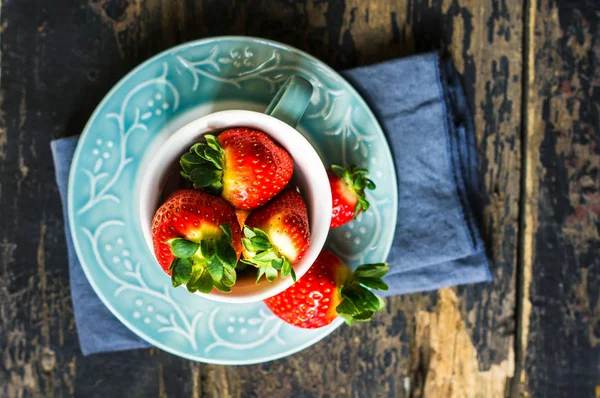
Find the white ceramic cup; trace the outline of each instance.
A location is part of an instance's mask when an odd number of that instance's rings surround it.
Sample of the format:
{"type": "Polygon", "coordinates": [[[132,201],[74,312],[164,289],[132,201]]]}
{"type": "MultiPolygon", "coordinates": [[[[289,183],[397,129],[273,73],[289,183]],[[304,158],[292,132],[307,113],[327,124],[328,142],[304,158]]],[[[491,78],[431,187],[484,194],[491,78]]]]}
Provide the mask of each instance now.
{"type": "MultiPolygon", "coordinates": [[[[152,157],[141,179],[139,208],[141,225],[148,248],[154,254],[151,230],[152,219],[161,202],[172,189],[168,183],[179,175],[179,159],[194,143],[199,142],[204,134],[216,134],[231,127],[247,127],[262,131],[270,136],[292,156],[294,163],[294,173],[290,185],[298,188],[307,205],[309,217],[310,245],[301,261],[293,266],[298,279],[304,275],[314,262],[323,247],[329,231],[332,209],[331,192],[325,167],[316,151],[303,135],[293,127],[273,116],[258,112],[242,110],[228,110],[210,114],[194,120],[173,133],[152,157]]],[[[209,294],[196,293],[215,301],[235,303],[247,303],[260,301],[278,294],[292,285],[292,277],[283,278],[279,277],[271,283],[263,277],[258,285],[255,281],[256,275],[252,273],[248,276],[239,278],[230,293],[219,292],[215,289],[209,294]]],[[[280,92],[273,102],[281,101],[280,92]]],[[[267,111],[274,108],[272,103],[267,111]]]]}

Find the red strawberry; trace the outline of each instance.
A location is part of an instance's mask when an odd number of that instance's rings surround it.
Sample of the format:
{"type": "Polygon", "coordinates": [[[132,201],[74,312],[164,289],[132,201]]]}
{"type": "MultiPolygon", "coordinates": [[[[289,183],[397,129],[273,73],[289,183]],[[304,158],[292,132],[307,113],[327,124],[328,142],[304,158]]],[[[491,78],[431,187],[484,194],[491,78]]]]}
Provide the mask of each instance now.
{"type": "Polygon", "coordinates": [[[386,291],[389,287],[380,279],[389,271],[389,266],[385,263],[361,265],[354,272],[336,256],[330,252],[323,250],[319,255],[315,262],[302,278],[283,292],[264,301],[274,314],[289,324],[303,328],[319,328],[330,324],[338,315],[343,317],[350,326],[354,321],[365,322],[371,320],[372,314],[384,307],[384,301],[365,287],[386,291]]]}
{"type": "Polygon", "coordinates": [[[343,168],[339,166],[333,165],[328,171],[328,175],[332,193],[332,216],[330,228],[336,228],[347,223],[355,218],[360,212],[368,210],[370,203],[366,200],[364,191],[366,187],[371,190],[375,189],[375,183],[366,177],[368,170],[364,169],[359,169],[352,165],[350,169],[343,168]]]}
{"type": "Polygon", "coordinates": [[[245,237],[242,241],[244,248],[244,262],[258,267],[257,284],[262,275],[266,275],[267,280],[272,281],[277,277],[277,271],[281,271],[281,277],[286,277],[291,274],[293,281],[296,279],[292,265],[298,262],[304,255],[310,243],[310,237],[308,217],[306,206],[300,194],[292,189],[286,189],[266,205],[254,211],[248,216],[244,230],[245,237]]]}
{"type": "Polygon", "coordinates": [[[236,218],[235,209],[225,200],[200,191],[190,189],[175,191],[156,212],[152,224],[152,236],[156,258],[164,270],[171,275],[174,287],[185,284],[190,292],[198,291],[209,293],[214,287],[221,291],[228,292],[236,281],[235,265],[241,254],[241,231],[236,218]]]}
{"type": "Polygon", "coordinates": [[[237,208],[247,210],[253,209],[263,205],[285,188],[293,173],[293,161],[288,153],[263,132],[246,128],[235,128],[224,131],[216,139],[213,135],[205,134],[206,142],[193,145],[188,152],[181,157],[182,175],[191,181],[196,189],[204,189],[222,196],[237,208]]]}

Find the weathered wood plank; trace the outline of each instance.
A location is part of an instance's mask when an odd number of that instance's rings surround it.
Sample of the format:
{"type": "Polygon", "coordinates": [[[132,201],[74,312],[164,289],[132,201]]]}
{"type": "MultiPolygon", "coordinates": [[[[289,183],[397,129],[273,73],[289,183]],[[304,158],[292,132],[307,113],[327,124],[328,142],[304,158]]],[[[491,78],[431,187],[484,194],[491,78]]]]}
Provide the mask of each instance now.
{"type": "MultiPolygon", "coordinates": [[[[46,53],[47,47],[42,38],[44,28],[39,24],[42,10],[30,10],[31,21],[26,24],[27,29],[10,29],[5,25],[2,34],[2,118],[0,122],[0,350],[2,357],[0,376],[0,396],[40,395],[50,391],[62,391],[66,394],[73,393],[75,376],[75,345],[66,343],[73,335],[73,324],[66,271],[63,252],[51,248],[64,246],[60,205],[56,200],[56,188],[52,182],[53,174],[47,144],[53,133],[51,109],[44,105],[49,100],[42,95],[46,84],[45,58],[35,55],[46,53]]],[[[2,5],[2,22],[7,23],[8,6],[2,5]]],[[[16,24],[23,22],[16,14],[12,22],[16,24]]]]}
{"type": "Polygon", "coordinates": [[[0,370],[0,395],[17,396],[53,395],[104,396],[116,395],[220,397],[293,396],[489,396],[503,393],[513,368],[513,324],[515,296],[515,238],[518,212],[521,78],[521,6],[518,0],[407,0],[354,0],[250,1],[90,0],[86,5],[74,0],[54,0],[51,8],[42,0],[33,8],[20,1],[5,1],[2,7],[2,119],[0,134],[0,298],[1,318],[0,343],[4,363],[0,370]],[[319,344],[284,360],[248,367],[222,367],[192,363],[155,350],[98,355],[83,358],[78,349],[71,311],[60,206],[54,182],[48,144],[53,137],[77,134],[103,95],[128,70],[151,55],[183,41],[218,34],[248,34],[282,41],[310,52],[336,68],[340,69],[439,48],[450,53],[461,73],[474,111],[486,208],[481,218],[494,262],[495,283],[442,291],[438,294],[419,294],[391,299],[386,313],[369,325],[341,329],[319,344]]]}
{"type": "Polygon", "coordinates": [[[387,316],[379,317],[372,325],[340,330],[330,338],[301,353],[273,364],[236,369],[210,367],[224,379],[237,380],[241,388],[231,394],[267,396],[276,394],[306,396],[340,395],[365,396],[480,396],[504,394],[508,378],[512,376],[514,363],[513,344],[514,321],[516,232],[517,228],[520,156],[521,42],[521,14],[517,1],[507,6],[495,3],[489,7],[481,7],[479,3],[435,2],[430,6],[424,2],[364,1],[346,1],[344,9],[334,8],[330,2],[313,13],[307,28],[307,35],[320,34],[323,26],[328,27],[326,60],[338,67],[347,67],[438,48],[448,48],[464,76],[470,99],[474,102],[476,125],[484,175],[483,182],[488,202],[483,218],[487,240],[493,243],[491,253],[496,263],[494,284],[442,291],[437,305],[434,295],[415,295],[392,299],[387,316]],[[440,335],[461,336],[445,346],[447,354],[437,358],[422,354],[440,348],[435,344],[440,335]],[[341,14],[344,20],[338,33],[332,34],[333,23],[330,14],[341,14]],[[461,316],[431,321],[442,310],[461,316]],[[432,333],[418,333],[432,324],[436,325],[432,333]],[[457,371],[458,363],[467,371],[457,371]],[[349,368],[346,363],[359,363],[349,368]],[[302,364],[311,364],[307,370],[302,364]]]}
{"type": "Polygon", "coordinates": [[[524,383],[523,396],[544,397],[558,396],[597,397],[600,393],[600,120],[600,29],[600,3],[592,1],[555,1],[532,1],[529,11],[529,94],[527,100],[527,158],[524,263],[523,347],[526,354],[525,365],[521,378],[524,383]]]}

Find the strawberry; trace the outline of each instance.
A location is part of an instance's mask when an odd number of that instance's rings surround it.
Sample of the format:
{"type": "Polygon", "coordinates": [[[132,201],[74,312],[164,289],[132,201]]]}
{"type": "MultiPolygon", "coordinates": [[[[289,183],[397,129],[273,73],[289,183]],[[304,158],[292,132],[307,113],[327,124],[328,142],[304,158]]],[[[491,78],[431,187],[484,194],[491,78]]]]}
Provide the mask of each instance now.
{"type": "Polygon", "coordinates": [[[171,275],[174,288],[184,283],[190,292],[199,291],[203,293],[210,293],[214,287],[220,291],[229,292],[236,281],[235,266],[241,254],[241,231],[236,218],[235,209],[224,199],[197,190],[188,189],[177,191],[169,196],[167,200],[156,212],[152,224],[152,233],[155,256],[165,272],[171,275]]]}
{"type": "Polygon", "coordinates": [[[295,190],[288,188],[281,193],[266,205],[254,211],[248,216],[244,230],[245,236],[242,240],[244,258],[242,262],[256,266],[258,270],[257,283],[264,274],[268,281],[273,281],[277,276],[277,271],[280,271],[283,278],[291,274],[292,280],[297,280],[292,265],[301,260],[310,244],[310,235],[307,208],[300,194],[295,190]]]}
{"type": "Polygon", "coordinates": [[[315,262],[303,277],[289,288],[275,296],[269,298],[264,301],[272,312],[287,323],[303,328],[319,328],[330,324],[338,315],[344,318],[347,323],[352,325],[354,321],[365,322],[371,320],[373,313],[383,308],[385,304],[383,300],[371,292],[367,287],[377,290],[387,291],[388,287],[381,279],[389,270],[389,266],[384,263],[360,265],[354,272],[341,260],[329,251],[322,250],[315,262]]]}
{"type": "Polygon", "coordinates": [[[350,170],[333,164],[331,168],[327,171],[332,194],[332,216],[330,228],[336,228],[347,223],[355,218],[360,212],[368,210],[370,205],[365,196],[365,188],[375,190],[375,183],[366,177],[368,170],[364,169],[359,169],[352,165],[350,170]]]}
{"type": "Polygon", "coordinates": [[[245,210],[250,210],[262,206],[284,189],[291,178],[294,168],[292,159],[288,153],[263,132],[241,127],[227,130],[219,134],[217,138],[209,134],[205,135],[206,142],[194,144],[187,153],[181,157],[180,162],[182,169],[182,175],[193,183],[194,188],[206,190],[212,193],[219,194],[237,208],[245,210]]]}

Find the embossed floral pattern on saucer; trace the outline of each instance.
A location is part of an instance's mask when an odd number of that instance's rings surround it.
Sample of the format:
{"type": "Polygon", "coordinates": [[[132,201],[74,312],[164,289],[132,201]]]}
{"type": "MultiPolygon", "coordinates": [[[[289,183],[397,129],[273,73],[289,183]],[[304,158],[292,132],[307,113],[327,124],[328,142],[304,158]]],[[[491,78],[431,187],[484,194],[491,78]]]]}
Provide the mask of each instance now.
{"type": "Polygon", "coordinates": [[[280,358],[298,351],[322,339],[340,325],[339,321],[319,330],[301,330],[281,322],[261,303],[238,305],[218,303],[171,287],[169,278],[159,267],[145,244],[140,227],[136,198],[138,192],[137,179],[145,162],[151,161],[152,146],[159,144],[180,120],[188,120],[229,104],[239,107],[266,105],[280,84],[291,74],[299,74],[309,79],[315,88],[311,102],[299,128],[316,148],[324,162],[368,167],[378,188],[370,195],[371,209],[353,222],[330,233],[327,246],[353,265],[384,260],[389,252],[394,231],[397,207],[397,189],[392,158],[381,129],[364,101],[340,76],[318,60],[293,48],[278,43],[247,37],[222,37],[193,42],[173,48],[154,57],[131,72],[105,97],[86,126],[74,157],[69,184],[69,207],[70,227],[82,266],[95,291],[115,316],[136,333],[153,344],[176,355],[199,361],[223,364],[250,364],[280,358]]]}

